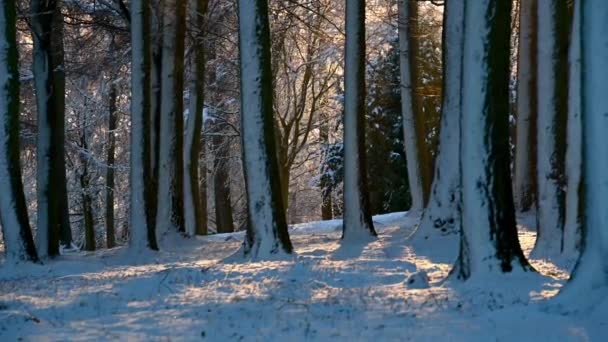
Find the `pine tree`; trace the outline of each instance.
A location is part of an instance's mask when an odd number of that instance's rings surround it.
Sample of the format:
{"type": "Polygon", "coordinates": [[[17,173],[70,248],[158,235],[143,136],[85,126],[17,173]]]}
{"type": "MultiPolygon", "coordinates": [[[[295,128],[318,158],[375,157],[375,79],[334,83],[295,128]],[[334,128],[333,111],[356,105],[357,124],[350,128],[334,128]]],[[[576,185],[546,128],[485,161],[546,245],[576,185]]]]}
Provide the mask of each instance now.
{"type": "Polygon", "coordinates": [[[39,255],[42,257],[59,255],[59,240],[66,247],[71,247],[71,230],[69,221],[65,159],[65,73],[63,59],[63,22],[57,0],[48,1],[38,0],[32,0],[30,5],[31,15],[31,25],[34,44],[33,57],[33,70],[35,82],[38,117],[37,156],[37,231],[39,255]]]}
{"type": "Polygon", "coordinates": [[[25,261],[38,261],[38,257],[29,223],[27,209],[22,180],[20,160],[19,131],[19,86],[18,51],[16,37],[16,6],[14,1],[3,1],[0,5],[0,186],[2,190],[0,197],[0,220],[4,241],[6,259],[12,262],[25,261]]]}
{"type": "Polygon", "coordinates": [[[460,161],[462,188],[462,230],[459,256],[453,272],[461,280],[482,274],[510,272],[514,269],[527,270],[529,266],[520,247],[517,233],[510,170],[509,123],[509,59],[511,2],[499,0],[467,0],[465,4],[465,21],[463,63],[463,75],[461,92],[462,106],[460,161]]]}
{"type": "Polygon", "coordinates": [[[537,156],[538,188],[538,213],[537,218],[538,222],[536,243],[532,254],[536,257],[559,254],[562,248],[562,240],[565,210],[565,187],[564,166],[566,143],[566,132],[568,85],[567,63],[568,39],[568,12],[566,2],[561,0],[547,0],[538,2],[538,45],[537,50],[539,63],[538,68],[538,131],[537,140],[538,152],[537,156]]]}
{"type": "Polygon", "coordinates": [[[366,45],[365,40],[365,0],[351,0],[346,3],[346,34],[345,57],[345,98],[344,121],[344,199],[343,232],[342,239],[347,240],[358,240],[376,236],[370,209],[365,145],[365,113],[366,109],[365,56],[366,45]]]}
{"type": "Polygon", "coordinates": [[[272,78],[270,48],[270,30],[268,16],[268,0],[238,0],[239,42],[241,79],[241,121],[244,169],[248,204],[248,223],[244,246],[245,255],[257,259],[269,258],[273,255],[292,252],[293,248],[289,237],[281,193],[274,127],[272,78]]]}
{"type": "Polygon", "coordinates": [[[152,204],[155,200],[154,195],[151,191],[150,144],[150,96],[151,92],[150,81],[150,40],[149,7],[146,0],[131,0],[131,33],[132,55],[131,138],[131,154],[130,185],[131,189],[130,216],[131,231],[130,238],[131,248],[140,251],[145,249],[158,250],[155,227],[153,222],[155,218],[152,211],[152,204]]]}

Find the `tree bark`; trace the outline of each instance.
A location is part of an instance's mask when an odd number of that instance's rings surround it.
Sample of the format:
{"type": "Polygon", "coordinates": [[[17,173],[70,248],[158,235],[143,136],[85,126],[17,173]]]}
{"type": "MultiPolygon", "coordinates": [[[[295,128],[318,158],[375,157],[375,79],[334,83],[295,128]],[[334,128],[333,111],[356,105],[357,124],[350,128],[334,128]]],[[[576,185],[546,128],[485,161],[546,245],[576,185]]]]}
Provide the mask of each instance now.
{"type": "Polygon", "coordinates": [[[106,235],[106,248],[112,248],[116,246],[114,212],[114,205],[115,169],[115,143],[116,145],[115,130],[117,129],[116,116],[117,106],[116,108],[117,92],[116,87],[113,83],[110,87],[109,97],[108,130],[108,141],[106,179],[106,193],[105,202],[106,208],[105,213],[106,235]]]}
{"type": "Polygon", "coordinates": [[[460,161],[462,189],[462,229],[460,251],[453,273],[460,279],[467,279],[471,277],[510,272],[515,268],[522,270],[530,269],[519,244],[516,225],[510,170],[509,121],[509,58],[511,2],[499,0],[467,0],[465,4],[465,24],[463,62],[461,142],[460,148],[461,156],[460,161]]]}
{"type": "Polygon", "coordinates": [[[146,0],[131,0],[131,33],[132,55],[132,88],[131,111],[131,156],[130,183],[131,189],[130,212],[130,221],[131,227],[130,246],[138,252],[147,249],[158,250],[152,205],[155,200],[154,194],[151,190],[151,174],[150,161],[151,157],[150,146],[150,97],[151,93],[150,80],[150,38],[149,7],[146,0]]]}
{"type": "Polygon", "coordinates": [[[0,224],[4,241],[6,261],[11,262],[27,261],[38,262],[38,256],[34,243],[27,211],[27,207],[22,180],[20,159],[19,114],[19,90],[20,86],[18,62],[19,58],[16,37],[16,23],[17,15],[15,1],[3,1],[0,5],[0,181],[0,186],[3,190],[0,199],[0,224]]]}
{"type": "MultiPolygon", "coordinates": [[[[81,202],[83,217],[84,236],[85,234],[83,249],[87,251],[93,251],[96,249],[92,201],[89,191],[90,177],[88,169],[88,155],[87,130],[88,122],[86,109],[82,114],[80,122],[81,127],[80,134],[80,146],[82,150],[80,154],[80,159],[82,166],[82,170],[80,175],[81,197],[81,202]]],[[[87,103],[85,101],[85,108],[87,107],[87,103]]]]}
{"type": "Polygon", "coordinates": [[[67,186],[65,164],[65,75],[63,61],[63,38],[61,13],[59,9],[58,1],[52,1],[32,0],[30,5],[32,34],[34,43],[33,70],[35,81],[38,117],[37,158],[37,175],[38,241],[39,255],[42,257],[59,255],[59,240],[66,248],[71,246],[71,232],[68,211],[67,186]]]}
{"type": "Polygon", "coordinates": [[[536,0],[521,1],[519,16],[520,23],[519,30],[519,39],[517,85],[517,99],[516,148],[514,171],[515,175],[514,194],[516,202],[515,208],[521,212],[526,212],[536,207],[537,191],[537,147],[536,138],[538,113],[537,100],[537,43],[538,39],[537,22],[538,5],[536,0]]]}
{"type": "Polygon", "coordinates": [[[214,192],[216,231],[219,233],[228,233],[234,231],[233,215],[231,201],[230,178],[227,165],[227,161],[229,157],[227,143],[224,138],[220,135],[222,124],[216,124],[215,130],[215,134],[212,139],[215,153],[214,162],[214,192]]]}
{"type": "Polygon", "coordinates": [[[288,231],[281,193],[274,126],[272,77],[270,51],[270,27],[268,17],[268,0],[238,0],[240,66],[241,74],[241,103],[246,105],[241,108],[241,122],[244,169],[248,204],[248,223],[244,246],[244,254],[254,259],[265,259],[275,255],[284,253],[291,254],[293,250],[288,231]]]}
{"type": "Polygon", "coordinates": [[[432,179],[431,157],[425,143],[426,132],[420,97],[417,93],[420,80],[418,64],[418,5],[416,0],[399,0],[398,4],[399,20],[399,39],[400,51],[401,91],[404,138],[406,153],[408,176],[412,201],[411,211],[421,211],[427,203],[429,197],[432,179]]]}
{"type": "Polygon", "coordinates": [[[561,253],[562,245],[565,210],[565,165],[568,82],[567,66],[568,60],[568,11],[566,2],[559,0],[547,0],[538,2],[538,59],[543,62],[538,65],[538,131],[537,135],[538,153],[537,157],[538,191],[537,237],[535,246],[531,254],[535,257],[544,257],[561,253]]]}
{"type": "Polygon", "coordinates": [[[344,123],[344,215],[342,240],[362,240],[377,236],[372,220],[368,188],[365,137],[365,122],[366,100],[365,67],[366,46],[365,39],[365,0],[349,0],[346,4],[346,34],[345,57],[345,100],[344,123]]]}

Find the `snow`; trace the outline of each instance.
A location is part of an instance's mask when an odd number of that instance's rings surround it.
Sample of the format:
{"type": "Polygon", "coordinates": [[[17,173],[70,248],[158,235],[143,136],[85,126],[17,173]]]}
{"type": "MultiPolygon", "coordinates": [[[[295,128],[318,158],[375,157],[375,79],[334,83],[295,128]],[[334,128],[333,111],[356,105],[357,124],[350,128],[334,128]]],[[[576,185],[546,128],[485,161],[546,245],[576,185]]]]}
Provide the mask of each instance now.
{"type": "MultiPolygon", "coordinates": [[[[532,260],[533,266],[543,274],[525,273],[511,274],[471,282],[442,281],[451,269],[451,262],[440,262],[436,260],[442,249],[456,250],[452,237],[427,250],[413,252],[406,238],[418,223],[404,212],[373,217],[380,238],[363,246],[349,259],[335,258],[340,248],[340,220],[294,225],[290,231],[297,253],[297,258],[289,261],[223,261],[238,249],[244,236],[242,232],[176,240],[163,251],[133,258],[124,248],[62,256],[43,265],[23,265],[18,268],[0,266],[0,340],[149,340],[206,340],[219,341],[327,340],[346,341],[361,340],[438,341],[505,341],[604,341],[608,319],[608,303],[606,299],[584,315],[564,315],[545,308],[546,300],[557,292],[569,276],[566,271],[547,261],[532,260]],[[424,278],[426,274],[429,287],[408,284],[408,280],[424,278]]],[[[534,244],[534,227],[520,227],[522,245],[528,253],[534,244]]],[[[528,216],[519,223],[531,221],[528,216]]]]}

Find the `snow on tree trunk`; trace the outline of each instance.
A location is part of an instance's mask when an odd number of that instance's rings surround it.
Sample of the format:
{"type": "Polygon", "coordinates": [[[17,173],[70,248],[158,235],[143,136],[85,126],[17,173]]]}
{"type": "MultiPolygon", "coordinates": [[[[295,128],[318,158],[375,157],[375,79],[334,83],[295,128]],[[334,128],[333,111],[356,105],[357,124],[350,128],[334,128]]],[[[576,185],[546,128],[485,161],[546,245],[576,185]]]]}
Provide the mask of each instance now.
{"type": "Polygon", "coordinates": [[[574,255],[580,252],[582,240],[581,233],[582,213],[581,206],[582,202],[581,199],[582,145],[581,100],[581,37],[580,27],[581,7],[581,1],[574,1],[574,16],[571,37],[569,69],[569,85],[568,108],[567,131],[566,170],[567,185],[566,198],[566,215],[564,227],[563,246],[563,251],[565,255],[574,255]]]}
{"type": "Polygon", "coordinates": [[[509,46],[511,2],[499,0],[468,0],[465,4],[465,19],[462,92],[461,155],[460,161],[462,188],[462,228],[460,252],[453,271],[458,278],[464,279],[485,274],[496,274],[516,269],[525,270],[529,267],[520,247],[517,234],[510,172],[509,125],[508,121],[509,109],[509,46]]]}
{"type": "Polygon", "coordinates": [[[567,110],[567,55],[568,33],[567,4],[561,0],[538,1],[538,60],[543,62],[538,64],[538,131],[537,140],[538,152],[537,156],[538,188],[537,239],[532,255],[536,257],[544,257],[561,253],[565,211],[564,169],[567,110]]]}
{"type": "Polygon", "coordinates": [[[400,64],[401,91],[404,139],[409,183],[412,202],[410,211],[417,212],[422,210],[425,206],[430,188],[430,158],[424,142],[426,137],[420,110],[419,99],[414,92],[417,80],[417,46],[412,46],[416,41],[417,2],[412,0],[398,0],[399,28],[400,64]]]}
{"type": "Polygon", "coordinates": [[[56,2],[50,2],[39,0],[32,0],[30,8],[32,33],[34,43],[33,56],[33,70],[35,81],[36,98],[38,118],[37,151],[37,234],[39,254],[42,257],[59,255],[59,240],[66,246],[71,245],[71,232],[68,214],[67,191],[64,156],[65,152],[65,116],[64,99],[65,79],[63,61],[63,47],[61,27],[62,23],[56,16],[61,16],[56,2]]]}
{"type": "Polygon", "coordinates": [[[3,192],[0,196],[0,224],[4,241],[6,260],[10,262],[29,261],[38,261],[37,255],[28,218],[27,207],[24,193],[21,173],[19,137],[19,88],[18,51],[16,39],[16,7],[14,1],[3,1],[0,5],[0,188],[3,192]]]}
{"type": "Polygon", "coordinates": [[[536,155],[536,139],[538,110],[537,101],[537,0],[521,1],[519,15],[520,20],[519,37],[517,85],[517,113],[514,173],[515,177],[514,187],[515,207],[521,212],[527,212],[535,207],[537,190],[536,155]]]}
{"type": "Polygon", "coordinates": [[[608,294],[608,217],[605,205],[608,200],[608,183],[605,178],[608,173],[608,155],[605,150],[608,143],[608,98],[605,92],[605,85],[608,78],[608,68],[606,64],[608,57],[608,26],[605,21],[608,16],[608,2],[601,0],[580,1],[581,11],[582,62],[581,67],[582,73],[580,81],[575,81],[582,87],[582,110],[581,114],[583,134],[582,154],[583,174],[583,230],[584,234],[581,255],[569,281],[557,298],[569,310],[585,309],[598,304],[600,300],[608,294]]]}
{"type": "Polygon", "coordinates": [[[273,112],[273,97],[270,46],[270,30],[268,18],[268,0],[238,0],[240,66],[241,76],[241,130],[243,153],[243,163],[246,185],[248,216],[248,224],[244,248],[245,255],[255,259],[265,259],[277,254],[292,253],[293,248],[288,233],[285,214],[281,197],[281,187],[278,175],[278,163],[276,151],[273,112]]]}
{"type": "Polygon", "coordinates": [[[344,193],[343,240],[363,241],[377,235],[373,224],[370,207],[367,177],[367,172],[365,138],[365,110],[366,106],[365,73],[365,58],[366,54],[365,33],[365,0],[351,0],[346,3],[346,35],[345,58],[345,98],[344,123],[344,193]]]}
{"type": "MultiPolygon", "coordinates": [[[[203,43],[193,40],[194,55],[192,59],[193,68],[190,81],[190,100],[189,113],[186,128],[186,134],[184,146],[184,207],[185,225],[186,233],[191,236],[196,235],[202,235],[206,234],[206,227],[203,227],[201,207],[199,180],[199,162],[201,147],[201,132],[203,120],[203,110],[204,58],[203,43]]],[[[199,34],[202,33],[204,23],[203,19],[206,11],[206,0],[194,0],[192,3],[192,20],[195,24],[199,34]]]]}
{"type": "Polygon", "coordinates": [[[150,190],[150,142],[149,138],[150,124],[150,46],[149,23],[149,8],[146,0],[131,0],[131,29],[132,61],[131,138],[130,185],[131,189],[130,216],[131,231],[130,236],[130,247],[139,252],[148,249],[157,250],[156,233],[152,222],[154,218],[151,209],[151,204],[155,199],[150,190]]]}
{"type": "Polygon", "coordinates": [[[444,40],[443,45],[444,85],[440,137],[440,147],[435,168],[435,173],[431,196],[418,229],[413,237],[413,242],[423,241],[433,237],[460,231],[460,198],[459,150],[460,132],[461,104],[460,92],[462,73],[462,60],[464,17],[464,1],[450,1],[445,3],[444,16],[444,40]]]}
{"type": "Polygon", "coordinates": [[[161,232],[172,230],[185,232],[184,212],[183,161],[183,103],[184,69],[185,13],[186,2],[177,0],[164,0],[163,5],[163,40],[162,63],[161,96],[160,141],[157,213],[156,223],[161,232]]]}

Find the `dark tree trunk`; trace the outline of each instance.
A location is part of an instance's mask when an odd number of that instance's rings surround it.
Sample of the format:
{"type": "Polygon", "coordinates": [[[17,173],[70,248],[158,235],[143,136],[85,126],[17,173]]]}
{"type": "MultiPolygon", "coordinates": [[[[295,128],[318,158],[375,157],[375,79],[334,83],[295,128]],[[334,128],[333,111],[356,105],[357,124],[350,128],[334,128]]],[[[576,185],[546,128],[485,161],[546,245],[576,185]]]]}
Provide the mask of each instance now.
{"type": "Polygon", "coordinates": [[[214,193],[215,207],[216,229],[218,233],[228,233],[234,231],[234,227],[231,202],[230,179],[228,171],[227,163],[229,156],[227,143],[223,137],[219,135],[221,131],[219,127],[223,126],[218,124],[214,135],[212,139],[215,153],[214,162],[214,193]]]}
{"type": "Polygon", "coordinates": [[[115,85],[111,85],[109,96],[108,141],[106,179],[106,195],[105,202],[106,208],[105,213],[106,235],[106,248],[114,248],[116,244],[115,233],[114,210],[114,205],[115,169],[115,146],[116,140],[115,135],[115,131],[117,127],[116,113],[117,109],[116,107],[117,91],[115,85]]]}

